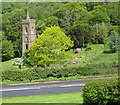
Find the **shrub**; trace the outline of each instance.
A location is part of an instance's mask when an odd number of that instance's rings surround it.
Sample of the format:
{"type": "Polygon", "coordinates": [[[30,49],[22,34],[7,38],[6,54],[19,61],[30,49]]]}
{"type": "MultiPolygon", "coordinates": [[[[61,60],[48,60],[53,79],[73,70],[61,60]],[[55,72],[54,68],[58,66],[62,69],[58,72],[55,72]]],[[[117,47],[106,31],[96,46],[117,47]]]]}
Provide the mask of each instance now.
{"type": "Polygon", "coordinates": [[[112,31],[110,35],[110,40],[109,45],[112,52],[114,52],[118,51],[119,39],[118,34],[114,31],[112,31]]]}
{"type": "Polygon", "coordinates": [[[30,66],[34,66],[31,64],[31,60],[29,58],[29,50],[27,50],[23,53],[23,57],[22,55],[24,65],[30,66]]]}
{"type": "Polygon", "coordinates": [[[118,104],[116,103],[120,102],[118,99],[119,97],[119,93],[118,89],[120,86],[119,84],[118,86],[118,81],[115,77],[115,79],[102,80],[98,81],[93,81],[87,82],[85,86],[83,88],[83,101],[85,104],[89,104],[102,105],[110,104],[111,105],[111,103],[118,104]]]}

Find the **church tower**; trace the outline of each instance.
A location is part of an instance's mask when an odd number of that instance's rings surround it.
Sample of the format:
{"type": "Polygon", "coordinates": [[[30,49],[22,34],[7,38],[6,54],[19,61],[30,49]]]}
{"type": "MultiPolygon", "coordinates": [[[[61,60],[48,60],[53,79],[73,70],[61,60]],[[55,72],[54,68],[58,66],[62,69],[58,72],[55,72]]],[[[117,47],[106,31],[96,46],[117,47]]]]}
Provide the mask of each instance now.
{"type": "Polygon", "coordinates": [[[28,7],[27,10],[27,16],[26,20],[22,20],[22,27],[23,25],[22,30],[22,53],[24,53],[26,49],[29,49],[32,43],[35,41],[36,37],[35,23],[35,19],[30,19],[29,14],[28,7]]]}

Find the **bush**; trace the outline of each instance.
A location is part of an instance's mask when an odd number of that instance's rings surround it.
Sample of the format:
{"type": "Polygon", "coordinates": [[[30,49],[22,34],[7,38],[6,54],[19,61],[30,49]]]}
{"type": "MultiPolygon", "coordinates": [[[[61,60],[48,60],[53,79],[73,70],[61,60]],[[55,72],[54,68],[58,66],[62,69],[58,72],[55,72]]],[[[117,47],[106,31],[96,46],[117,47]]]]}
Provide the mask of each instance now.
{"type": "Polygon", "coordinates": [[[30,66],[34,66],[31,64],[31,60],[29,58],[29,50],[27,50],[23,53],[23,57],[22,55],[24,65],[30,66]]]}
{"type": "Polygon", "coordinates": [[[119,89],[120,85],[118,85],[118,81],[115,77],[115,79],[111,79],[98,81],[93,81],[87,82],[85,86],[83,88],[83,101],[85,104],[89,104],[102,105],[107,105],[105,104],[110,105],[113,104],[111,103],[118,104],[120,101],[118,100],[119,96],[119,92],[118,87],[119,89]]]}
{"type": "Polygon", "coordinates": [[[119,39],[118,34],[114,31],[112,31],[110,35],[110,40],[109,45],[112,52],[114,52],[118,51],[119,39]]]}

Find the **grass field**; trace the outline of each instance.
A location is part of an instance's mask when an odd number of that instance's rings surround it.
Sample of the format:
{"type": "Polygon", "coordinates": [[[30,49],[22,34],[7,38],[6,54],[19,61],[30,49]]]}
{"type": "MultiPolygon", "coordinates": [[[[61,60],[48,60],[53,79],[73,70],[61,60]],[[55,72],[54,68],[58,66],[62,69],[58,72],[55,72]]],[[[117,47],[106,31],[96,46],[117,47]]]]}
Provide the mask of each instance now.
{"type": "Polygon", "coordinates": [[[57,94],[53,95],[55,94],[46,95],[42,95],[30,96],[18,97],[6,98],[2,98],[2,103],[83,103],[82,92],[77,92],[73,93],[61,94],[57,94]]]}

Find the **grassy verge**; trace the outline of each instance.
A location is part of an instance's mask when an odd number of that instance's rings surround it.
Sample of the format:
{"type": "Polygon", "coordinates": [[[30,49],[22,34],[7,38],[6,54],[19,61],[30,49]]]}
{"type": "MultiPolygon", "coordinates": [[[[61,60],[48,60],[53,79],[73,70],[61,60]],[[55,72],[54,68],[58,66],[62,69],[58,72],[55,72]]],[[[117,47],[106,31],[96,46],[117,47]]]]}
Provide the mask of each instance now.
{"type": "Polygon", "coordinates": [[[83,103],[82,92],[77,92],[73,93],[61,94],[57,94],[53,95],[55,94],[45,95],[30,96],[19,97],[5,98],[2,99],[2,103],[62,103],[60,102],[65,103],[83,103]]]}
{"type": "Polygon", "coordinates": [[[99,75],[85,76],[79,76],[69,77],[55,78],[52,77],[44,79],[37,80],[31,81],[4,81],[0,83],[1,84],[5,85],[6,84],[13,84],[26,83],[39,82],[53,81],[62,81],[71,80],[84,79],[89,79],[96,78],[109,77],[116,77],[119,75],[117,74],[111,74],[107,75],[99,75]]]}

